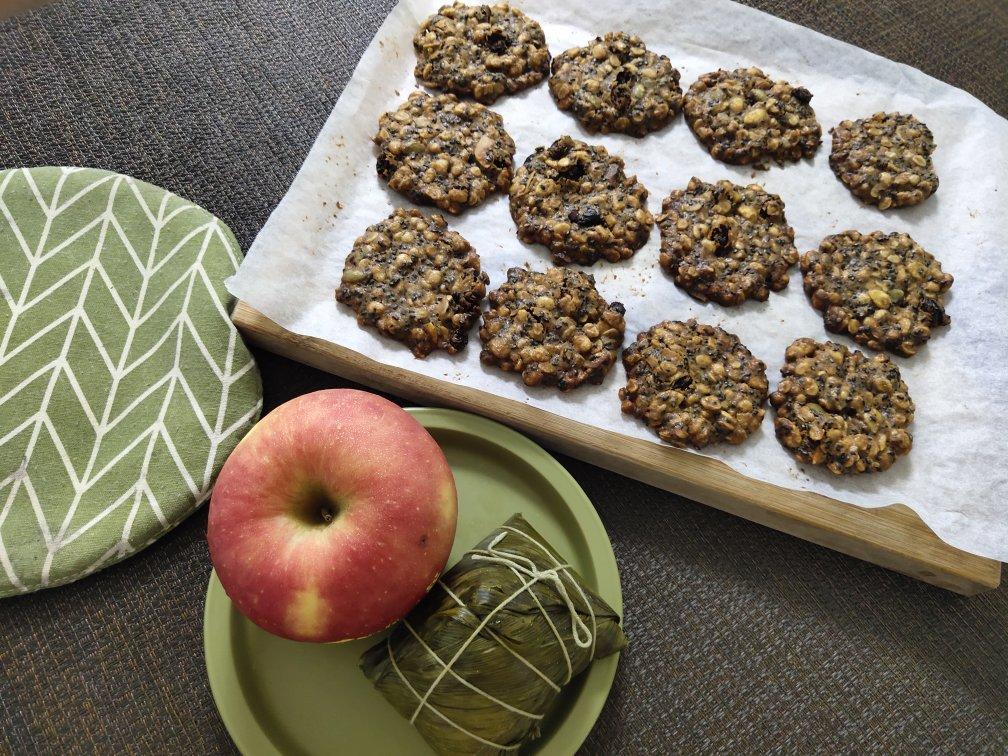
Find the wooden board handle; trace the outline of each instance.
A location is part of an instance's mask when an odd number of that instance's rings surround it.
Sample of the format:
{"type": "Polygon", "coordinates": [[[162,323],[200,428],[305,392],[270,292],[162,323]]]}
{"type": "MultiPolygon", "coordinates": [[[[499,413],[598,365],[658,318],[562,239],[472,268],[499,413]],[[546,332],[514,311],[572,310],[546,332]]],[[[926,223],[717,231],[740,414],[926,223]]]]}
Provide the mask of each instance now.
{"type": "Polygon", "coordinates": [[[809,492],[796,491],[754,480],[738,473],[719,460],[589,426],[519,402],[377,362],[354,351],[323,340],[291,333],[240,300],[231,317],[249,341],[282,355],[379,390],[426,404],[455,408],[480,414],[515,428],[565,454],[789,534],[968,596],[1000,585],[1001,562],[964,552],[941,541],[912,510],[900,504],[868,510],[809,492]]]}

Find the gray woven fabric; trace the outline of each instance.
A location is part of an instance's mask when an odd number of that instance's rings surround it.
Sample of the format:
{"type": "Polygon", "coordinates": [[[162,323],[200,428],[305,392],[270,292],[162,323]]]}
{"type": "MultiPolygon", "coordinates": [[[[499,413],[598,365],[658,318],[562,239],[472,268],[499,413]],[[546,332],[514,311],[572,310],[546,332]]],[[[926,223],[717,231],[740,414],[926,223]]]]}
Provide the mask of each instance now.
{"type": "MultiPolygon", "coordinates": [[[[622,574],[630,647],[623,658],[611,697],[584,750],[589,753],[754,752],[1003,752],[1008,745],[1008,588],[967,600],[569,459],[560,458],[596,503],[613,541],[622,574]]],[[[246,246],[283,194],[362,51],[392,3],[315,0],[83,0],[62,3],[0,26],[0,165],[83,164],[124,172],[166,187],[222,217],[246,246]]],[[[78,584],[0,603],[0,753],[217,753],[233,748],[210,700],[202,657],[201,617],[209,564],[205,542],[205,514],[198,514],[139,556],[78,584]]],[[[825,3],[767,0],[755,5],[920,68],[975,93],[1003,114],[1008,111],[1008,11],[1003,0],[963,3],[857,0],[825,3]]],[[[268,409],[297,394],[346,382],[258,351],[268,409]]]]}

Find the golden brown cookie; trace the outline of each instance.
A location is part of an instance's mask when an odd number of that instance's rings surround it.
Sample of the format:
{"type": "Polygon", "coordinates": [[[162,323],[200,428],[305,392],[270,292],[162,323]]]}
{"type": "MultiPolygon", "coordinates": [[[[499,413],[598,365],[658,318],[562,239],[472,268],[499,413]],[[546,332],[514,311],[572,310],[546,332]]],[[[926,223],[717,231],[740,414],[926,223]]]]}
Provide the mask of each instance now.
{"type": "Polygon", "coordinates": [[[346,260],[336,299],[356,311],[359,325],[376,327],[381,333],[408,345],[416,357],[424,357],[436,348],[454,354],[466,346],[470,328],[478,317],[488,281],[487,275],[481,271],[479,255],[462,236],[450,230],[441,215],[427,216],[417,210],[397,209],[386,219],[369,227],[356,241],[346,260]]]}
{"type": "Polygon", "coordinates": [[[432,204],[450,213],[459,214],[464,208],[478,205],[493,191],[507,191],[510,184],[515,147],[513,140],[504,129],[503,120],[498,114],[478,103],[458,100],[453,94],[430,95],[416,90],[397,110],[383,114],[379,120],[379,130],[373,140],[378,147],[377,172],[395,190],[419,204],[432,204]]]}
{"type": "Polygon", "coordinates": [[[780,384],[769,399],[776,411],[775,430],[779,441],[801,462],[822,465],[837,475],[882,471],[890,467],[899,455],[907,454],[912,446],[912,437],[906,429],[913,420],[915,407],[897,366],[884,353],[868,357],[861,352],[833,342],[817,342],[810,338],[800,338],[787,347],[780,384]]]}
{"type": "Polygon", "coordinates": [[[950,324],[950,319],[944,309],[944,295],[953,283],[953,277],[943,271],[939,262],[905,233],[885,233],[878,231],[869,234],[847,231],[826,237],[817,250],[806,252],[801,259],[805,290],[815,308],[822,312],[826,328],[832,332],[849,335],[857,342],[875,350],[887,350],[903,356],[912,356],[930,337],[933,328],[950,324]]]}
{"type": "Polygon", "coordinates": [[[714,158],[730,164],[751,164],[764,168],[771,159],[780,163],[814,156],[821,141],[821,128],[810,105],[812,94],[803,87],[795,87],[785,81],[773,81],[759,68],[752,67],[733,71],[719,70],[702,75],[688,90],[683,101],[684,116],[695,134],[714,158]]]}
{"type": "Polygon", "coordinates": [[[830,165],[837,176],[856,197],[883,210],[918,204],[935,192],[939,183],[931,158],[935,145],[932,133],[928,127],[911,114],[878,112],[866,119],[844,120],[830,131],[832,138],[830,165]]]}
{"type": "Polygon", "coordinates": [[[787,224],[782,199],[755,184],[743,186],[724,180],[712,184],[693,177],[685,190],[676,190],[663,202],[663,212],[658,219],[661,236],[660,264],[673,278],[676,284],[701,301],[711,300],[727,306],[742,304],[746,299],[765,301],[771,291],[780,291],[788,285],[789,268],[797,262],[798,254],[794,244],[794,230],[787,224]]]}
{"type": "Polygon", "coordinates": [[[520,11],[503,3],[492,5],[468,5],[457,2],[441,7],[438,12],[424,20],[412,41],[418,60],[415,69],[416,80],[429,87],[472,97],[482,103],[491,104],[502,95],[518,92],[539,82],[549,73],[550,54],[540,25],[520,11]]]}
{"type": "Polygon", "coordinates": [[[553,60],[549,87],[559,109],[571,112],[590,132],[620,132],[640,137],[667,124],[680,111],[682,94],[679,84],[680,75],[666,56],[651,52],[639,37],[616,31],[597,38],[587,46],[569,49],[553,60]]]}
{"type": "Polygon", "coordinates": [[[642,419],[662,440],[679,447],[690,446],[700,449],[710,444],[723,442],[739,444],[758,428],[763,418],[768,389],[765,364],[753,356],[737,337],[715,326],[690,321],[665,321],[638,335],[637,340],[623,351],[623,361],[627,375],[627,385],[619,391],[622,411],[642,419]]]}
{"type": "Polygon", "coordinates": [[[548,147],[538,147],[517,170],[509,191],[511,215],[517,226],[519,238],[526,243],[540,243],[551,249],[554,262],[560,265],[571,263],[590,265],[601,259],[616,262],[631,257],[648,239],[654,220],[646,204],[648,191],[635,177],[625,175],[623,159],[608,153],[604,147],[587,144],[564,135],[548,147]]]}
{"type": "Polygon", "coordinates": [[[483,322],[479,334],[484,346],[480,356],[483,364],[494,365],[507,372],[520,372],[524,383],[530,386],[555,385],[563,392],[585,383],[600,384],[614,362],[623,340],[625,307],[619,302],[607,303],[595,289],[593,276],[572,269],[551,268],[542,273],[521,268],[510,268],[506,282],[489,294],[489,309],[483,313],[483,322]]]}

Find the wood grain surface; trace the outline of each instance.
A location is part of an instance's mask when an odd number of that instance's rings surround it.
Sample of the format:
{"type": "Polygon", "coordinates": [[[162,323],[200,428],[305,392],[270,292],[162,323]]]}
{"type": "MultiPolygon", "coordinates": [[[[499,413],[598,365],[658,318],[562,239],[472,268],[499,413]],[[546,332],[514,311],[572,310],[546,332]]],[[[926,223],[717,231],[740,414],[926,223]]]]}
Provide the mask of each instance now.
{"type": "Polygon", "coordinates": [[[761,524],[968,596],[1000,585],[1000,563],[956,549],[940,540],[912,510],[900,504],[874,509],[861,508],[812,493],[796,491],[748,478],[716,459],[589,426],[511,399],[383,364],[347,348],[320,339],[302,336],[284,329],[246,303],[238,302],[231,316],[247,340],[275,352],[354,381],[428,405],[443,406],[469,411],[497,420],[530,435],[548,447],[590,463],[761,524]]]}

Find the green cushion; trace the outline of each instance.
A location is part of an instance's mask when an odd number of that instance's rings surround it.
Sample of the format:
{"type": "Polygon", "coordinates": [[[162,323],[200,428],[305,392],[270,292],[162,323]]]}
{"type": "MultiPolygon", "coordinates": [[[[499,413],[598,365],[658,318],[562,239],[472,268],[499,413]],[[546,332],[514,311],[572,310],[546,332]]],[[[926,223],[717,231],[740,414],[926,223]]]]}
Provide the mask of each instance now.
{"type": "Polygon", "coordinates": [[[241,251],[229,228],[210,213],[162,189],[123,175],[90,169],[40,168],[0,172],[0,419],[0,597],[69,582],[135,553],[175,525],[206,499],[222,462],[259,416],[262,386],[255,363],[228,318],[230,301],[222,283],[239,266],[241,251]]]}

